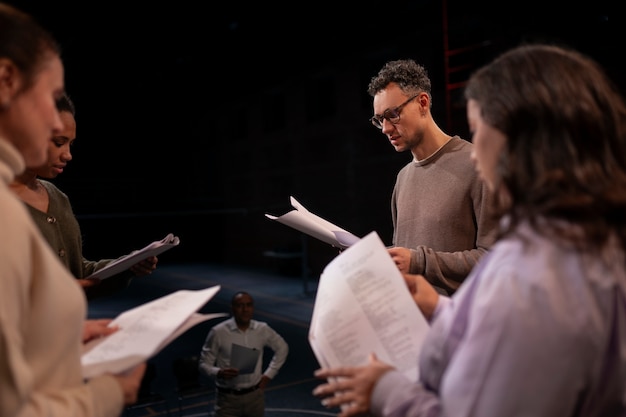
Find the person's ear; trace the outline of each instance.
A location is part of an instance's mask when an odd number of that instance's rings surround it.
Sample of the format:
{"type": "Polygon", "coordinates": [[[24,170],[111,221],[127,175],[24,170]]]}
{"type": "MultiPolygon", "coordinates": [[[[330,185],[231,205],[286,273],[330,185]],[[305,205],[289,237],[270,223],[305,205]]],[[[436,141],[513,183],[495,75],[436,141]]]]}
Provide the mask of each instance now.
{"type": "Polygon", "coordinates": [[[429,108],[430,104],[430,99],[429,95],[425,92],[421,92],[417,98],[417,100],[419,104],[421,109],[420,111],[423,117],[429,108]]]}
{"type": "Polygon", "coordinates": [[[0,58],[0,110],[4,110],[7,109],[19,86],[19,72],[13,61],[6,58],[0,58]]]}

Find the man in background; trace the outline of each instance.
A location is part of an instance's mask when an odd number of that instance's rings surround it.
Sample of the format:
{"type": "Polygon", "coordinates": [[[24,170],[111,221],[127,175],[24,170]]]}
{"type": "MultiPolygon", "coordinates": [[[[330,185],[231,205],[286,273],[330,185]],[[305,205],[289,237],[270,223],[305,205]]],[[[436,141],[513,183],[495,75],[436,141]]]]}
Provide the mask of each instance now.
{"type": "Polygon", "coordinates": [[[234,294],[231,301],[232,317],[213,327],[209,332],[202,348],[199,366],[202,372],[215,379],[216,391],[215,417],[264,417],[265,403],[264,390],[267,385],[277,374],[285,362],[288,354],[288,345],[283,338],[266,323],[253,319],[254,309],[254,301],[251,295],[242,291],[234,294]],[[263,352],[266,347],[271,349],[274,354],[266,369],[262,373],[263,359],[263,352]]]}

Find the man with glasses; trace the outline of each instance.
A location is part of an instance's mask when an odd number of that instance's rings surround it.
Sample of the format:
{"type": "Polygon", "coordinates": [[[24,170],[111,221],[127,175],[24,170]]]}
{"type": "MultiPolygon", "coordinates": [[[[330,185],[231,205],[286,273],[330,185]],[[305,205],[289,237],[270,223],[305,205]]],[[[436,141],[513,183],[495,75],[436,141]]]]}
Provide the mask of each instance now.
{"type": "Polygon", "coordinates": [[[434,120],[431,111],[432,106],[431,83],[425,68],[412,60],[397,60],[386,63],[368,85],[368,92],[373,98],[374,115],[370,120],[388,139],[397,152],[411,151],[412,159],[398,174],[392,195],[391,208],[394,231],[392,246],[388,251],[401,272],[422,275],[443,293],[452,294],[460,285],[480,258],[495,241],[497,223],[490,214],[488,191],[479,178],[471,160],[472,144],[458,136],[451,136],[441,129],[434,120]]]}

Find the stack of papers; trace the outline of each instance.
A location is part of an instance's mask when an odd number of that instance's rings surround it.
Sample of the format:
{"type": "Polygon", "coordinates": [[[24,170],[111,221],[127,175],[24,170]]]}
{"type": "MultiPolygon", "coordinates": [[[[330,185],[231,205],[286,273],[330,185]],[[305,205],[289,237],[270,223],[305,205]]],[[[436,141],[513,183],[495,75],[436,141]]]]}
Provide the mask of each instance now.
{"type": "Polygon", "coordinates": [[[143,248],[132,252],[113,261],[103,268],[102,268],[84,279],[105,279],[127,270],[134,265],[143,260],[149,257],[158,255],[180,244],[179,238],[170,233],[166,237],[159,241],[155,241],[143,248]]]}
{"type": "Polygon", "coordinates": [[[371,233],[344,251],[328,264],[320,277],[309,332],[309,342],[318,361],[322,367],[359,366],[367,364],[370,353],[375,353],[380,360],[394,366],[412,380],[417,381],[419,376],[418,359],[424,339],[429,329],[428,323],[411,296],[404,279],[376,232],[371,233]]]}

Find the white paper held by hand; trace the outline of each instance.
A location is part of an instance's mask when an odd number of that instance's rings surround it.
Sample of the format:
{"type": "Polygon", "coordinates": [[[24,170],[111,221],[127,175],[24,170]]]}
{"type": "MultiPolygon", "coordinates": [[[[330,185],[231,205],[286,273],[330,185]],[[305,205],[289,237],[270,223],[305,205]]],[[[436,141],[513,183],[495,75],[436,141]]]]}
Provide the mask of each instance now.
{"type": "Polygon", "coordinates": [[[418,362],[419,353],[429,325],[409,293],[404,279],[376,232],[372,232],[339,255],[328,264],[322,273],[319,281],[309,333],[309,342],[321,366],[328,367],[366,365],[370,353],[375,353],[380,360],[396,367],[412,380],[417,381],[419,375],[418,362]]]}
{"type": "Polygon", "coordinates": [[[93,341],[85,345],[85,350],[81,359],[84,378],[89,378],[106,372],[120,373],[154,356],[168,344],[187,330],[203,321],[215,318],[228,316],[228,313],[204,314],[195,313],[219,291],[220,285],[212,287],[200,290],[180,290],[121,313],[111,322],[111,326],[120,326],[119,330],[104,338],[93,341]]]}
{"type": "Polygon", "coordinates": [[[290,197],[290,202],[295,209],[281,216],[276,216],[269,214],[265,214],[266,217],[288,226],[340,249],[344,249],[359,241],[360,238],[340,227],[312,213],[299,203],[294,197],[290,197]]]}
{"type": "Polygon", "coordinates": [[[159,241],[154,241],[142,249],[134,251],[111,262],[106,266],[105,266],[84,279],[105,279],[127,270],[134,265],[143,260],[151,256],[157,256],[166,251],[180,244],[180,239],[171,233],[159,241]]]}

